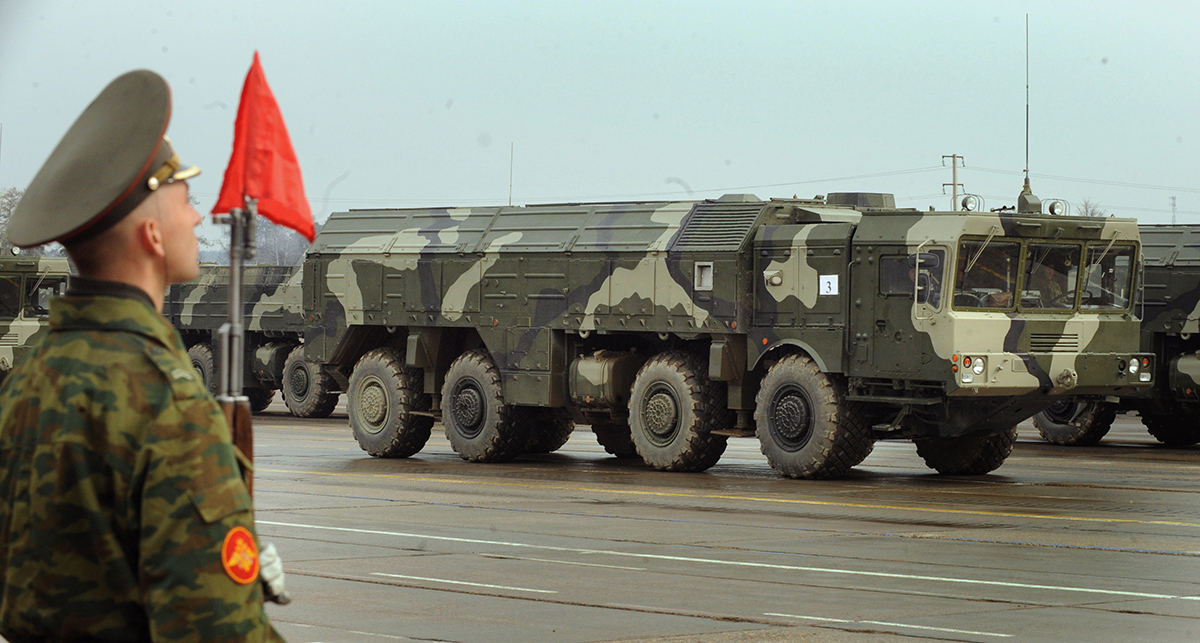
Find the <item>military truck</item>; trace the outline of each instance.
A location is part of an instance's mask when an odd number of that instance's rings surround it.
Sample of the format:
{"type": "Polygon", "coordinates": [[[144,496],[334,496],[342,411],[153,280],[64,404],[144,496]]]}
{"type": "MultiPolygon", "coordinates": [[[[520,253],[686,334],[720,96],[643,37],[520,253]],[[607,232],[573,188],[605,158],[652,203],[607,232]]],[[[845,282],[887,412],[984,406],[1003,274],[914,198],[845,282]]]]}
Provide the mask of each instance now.
{"type": "MultiPolygon", "coordinates": [[[[293,414],[302,417],[326,417],[333,411],[339,396],[336,382],[315,365],[305,361],[300,346],[306,324],[300,309],[300,272],[297,267],[254,265],[245,267],[243,278],[243,300],[245,307],[244,393],[250,400],[253,412],[262,411],[272,402],[276,390],[282,389],[285,403],[293,414]]],[[[191,283],[173,285],[168,292],[164,306],[164,313],[181,334],[193,364],[210,390],[215,393],[218,385],[215,375],[219,350],[218,330],[228,319],[229,267],[204,263],[197,279],[191,283]]]]}
{"type": "Polygon", "coordinates": [[[4,379],[14,366],[25,358],[33,349],[48,326],[50,297],[62,294],[65,290],[70,268],[67,258],[9,256],[0,259],[0,328],[3,332],[0,336],[0,382],[4,379]]]}
{"type": "Polygon", "coordinates": [[[1071,399],[1058,402],[1035,416],[1034,424],[1044,439],[1061,445],[1089,445],[1097,443],[1108,433],[1117,413],[1136,411],[1151,435],[1166,445],[1190,445],[1200,442],[1200,225],[1144,225],[1139,227],[1144,257],[1143,302],[1138,311],[1141,321],[1141,350],[1156,355],[1152,387],[1118,397],[1113,396],[1071,399]]]}
{"type": "Polygon", "coordinates": [[[373,456],[404,457],[420,452],[439,418],[454,450],[467,461],[494,462],[560,447],[578,420],[588,423],[605,450],[670,471],[699,471],[716,464],[730,437],[756,437],[771,466],[794,479],[838,477],[862,461],[879,439],[912,439],[926,464],[944,474],[982,474],[999,467],[1012,450],[1016,424],[1070,395],[1120,395],[1153,386],[1154,354],[1140,350],[1134,284],[1141,249],[1135,221],[1041,215],[1041,203],[1027,187],[1011,212],[926,212],[897,208],[891,194],[843,193],[808,199],[769,199],[739,194],[701,201],[555,204],[514,207],[350,210],[333,214],[306,255],[303,270],[304,357],[346,384],[350,426],[361,447],[373,456]],[[1035,283],[1047,263],[1058,288],[1035,283]]]}

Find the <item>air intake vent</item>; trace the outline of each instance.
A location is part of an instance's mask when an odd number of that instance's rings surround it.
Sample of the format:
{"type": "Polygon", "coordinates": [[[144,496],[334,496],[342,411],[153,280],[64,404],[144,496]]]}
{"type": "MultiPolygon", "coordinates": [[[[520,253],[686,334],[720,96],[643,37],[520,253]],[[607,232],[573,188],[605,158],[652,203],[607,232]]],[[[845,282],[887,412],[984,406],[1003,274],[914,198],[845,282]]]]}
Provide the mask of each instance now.
{"type": "Polygon", "coordinates": [[[1030,338],[1030,353],[1044,353],[1079,352],[1079,334],[1031,333],[1030,338]]]}
{"type": "Polygon", "coordinates": [[[739,203],[735,204],[706,202],[696,204],[684,224],[671,249],[676,251],[697,250],[724,251],[737,251],[749,233],[763,208],[764,203],[739,203]]]}

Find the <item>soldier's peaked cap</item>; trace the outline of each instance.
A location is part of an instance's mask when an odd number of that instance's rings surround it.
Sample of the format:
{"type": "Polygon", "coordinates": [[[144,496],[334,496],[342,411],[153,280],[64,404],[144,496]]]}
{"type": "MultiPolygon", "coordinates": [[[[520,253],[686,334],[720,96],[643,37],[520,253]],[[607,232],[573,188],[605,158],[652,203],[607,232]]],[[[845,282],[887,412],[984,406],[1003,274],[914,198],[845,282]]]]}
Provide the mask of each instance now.
{"type": "Polygon", "coordinates": [[[165,80],[149,70],[136,70],[114,79],[83,112],[64,136],[32,181],[13,213],[7,230],[9,239],[16,246],[35,246],[54,241],[69,243],[83,241],[111,228],[162,185],[197,175],[200,169],[182,165],[165,135],[171,112],[170,90],[165,80]]]}

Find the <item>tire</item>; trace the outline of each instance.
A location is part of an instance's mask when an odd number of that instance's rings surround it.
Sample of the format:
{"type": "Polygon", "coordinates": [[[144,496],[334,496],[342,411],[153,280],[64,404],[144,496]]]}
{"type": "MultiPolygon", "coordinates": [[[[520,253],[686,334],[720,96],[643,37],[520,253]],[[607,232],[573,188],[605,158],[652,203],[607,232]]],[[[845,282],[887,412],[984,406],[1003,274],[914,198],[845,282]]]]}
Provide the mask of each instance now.
{"type": "Polygon", "coordinates": [[[306,418],[324,418],[330,415],[338,403],[339,393],[330,392],[336,388],[335,380],[317,364],[304,360],[303,346],[298,346],[290,352],[285,364],[283,374],[283,392],[285,404],[294,416],[306,418]]]}
{"type": "Polygon", "coordinates": [[[247,388],[242,391],[249,399],[252,413],[260,413],[268,407],[275,397],[275,391],[273,390],[254,388],[247,388]]]}
{"type": "Polygon", "coordinates": [[[544,454],[556,451],[567,443],[573,432],[575,425],[568,411],[564,408],[520,407],[514,407],[513,422],[528,436],[523,452],[530,454],[544,454]]]}
{"type": "Polygon", "coordinates": [[[215,396],[217,392],[218,383],[215,371],[215,361],[212,349],[208,344],[200,343],[190,347],[187,352],[193,366],[199,375],[203,385],[215,396]]]}
{"type": "Polygon", "coordinates": [[[349,380],[347,404],[351,429],[361,448],[373,457],[404,458],[419,452],[428,440],[434,420],[431,415],[415,413],[431,409],[431,397],[423,392],[423,372],[406,366],[403,359],[393,348],[379,348],[366,353],[355,366],[349,380]]]}
{"type": "Polygon", "coordinates": [[[474,462],[500,462],[512,460],[525,448],[528,438],[523,426],[517,422],[515,408],[504,402],[500,374],[489,354],[485,350],[476,349],[459,356],[448,370],[442,392],[442,418],[451,447],[463,459],[474,462]]]}
{"type": "Polygon", "coordinates": [[[839,477],[864,460],[873,451],[874,439],[865,414],[859,405],[846,401],[841,384],[824,375],[810,357],[792,354],[773,364],[763,379],[756,399],[755,422],[761,450],[772,467],[784,476],[803,479],[823,479],[839,477]]]}
{"type": "Polygon", "coordinates": [[[1143,424],[1154,438],[1165,445],[1172,446],[1187,446],[1197,444],[1200,440],[1200,423],[1192,416],[1168,414],[1154,414],[1142,411],[1141,418],[1143,424]]]}
{"type": "Polygon", "coordinates": [[[1017,429],[1013,427],[999,434],[986,436],[969,435],[952,438],[925,438],[914,440],[918,453],[924,460],[927,466],[936,470],[942,475],[982,475],[999,468],[1011,453],[1017,437],[1017,429]]]}
{"type": "Polygon", "coordinates": [[[620,424],[613,422],[596,422],[590,425],[598,443],[604,448],[606,452],[620,459],[631,459],[640,457],[632,438],[631,430],[628,424],[620,424]]]}
{"type": "Polygon", "coordinates": [[[726,447],[727,437],[711,433],[732,425],[733,414],[727,407],[724,383],[710,381],[703,360],[690,353],[673,351],[658,354],[646,362],[637,373],[629,401],[631,437],[637,452],[648,465],[663,471],[690,472],[702,471],[716,464],[726,447]]]}
{"type": "Polygon", "coordinates": [[[1066,400],[1056,403],[1033,417],[1034,425],[1044,439],[1054,444],[1069,446],[1089,446],[1097,444],[1109,431],[1116,416],[1116,405],[1094,401],[1085,402],[1066,400]]]}

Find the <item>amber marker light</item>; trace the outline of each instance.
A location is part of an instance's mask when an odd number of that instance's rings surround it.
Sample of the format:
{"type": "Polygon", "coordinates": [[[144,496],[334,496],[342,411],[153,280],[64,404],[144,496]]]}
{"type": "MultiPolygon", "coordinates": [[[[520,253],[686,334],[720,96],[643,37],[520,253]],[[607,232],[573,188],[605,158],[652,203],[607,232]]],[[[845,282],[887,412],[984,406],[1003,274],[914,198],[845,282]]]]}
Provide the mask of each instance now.
{"type": "Polygon", "coordinates": [[[762,344],[765,346],[768,342],[767,338],[764,337],[762,340],[762,344]]]}

